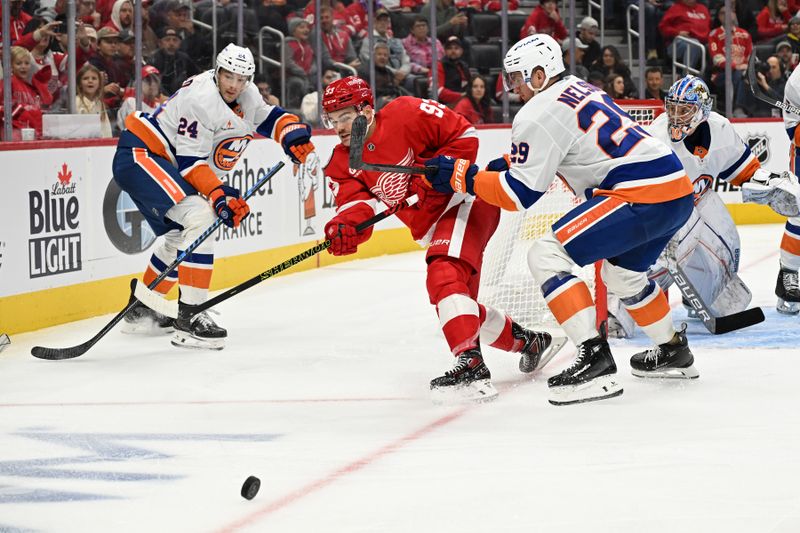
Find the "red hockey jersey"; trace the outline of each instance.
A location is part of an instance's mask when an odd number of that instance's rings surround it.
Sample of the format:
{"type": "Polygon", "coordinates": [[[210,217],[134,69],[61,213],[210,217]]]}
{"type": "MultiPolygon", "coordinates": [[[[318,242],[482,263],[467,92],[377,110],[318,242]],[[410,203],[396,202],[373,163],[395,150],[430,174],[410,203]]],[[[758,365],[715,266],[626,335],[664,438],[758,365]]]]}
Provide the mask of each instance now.
{"type": "MultiPolygon", "coordinates": [[[[368,163],[411,166],[423,165],[424,161],[440,154],[476,161],[478,146],[477,131],[462,117],[438,102],[411,97],[400,97],[389,103],[376,115],[374,132],[365,142],[363,160],[368,163]]],[[[337,217],[346,217],[350,223],[357,224],[373,215],[376,198],[390,206],[415,193],[419,195],[419,203],[399,211],[397,215],[410,230],[415,241],[423,239],[447,207],[453,195],[433,191],[417,176],[391,172],[354,171],[349,168],[349,148],[339,144],[335,148],[325,171],[337,205],[337,217]]],[[[367,232],[363,240],[369,237],[367,232]]]]}

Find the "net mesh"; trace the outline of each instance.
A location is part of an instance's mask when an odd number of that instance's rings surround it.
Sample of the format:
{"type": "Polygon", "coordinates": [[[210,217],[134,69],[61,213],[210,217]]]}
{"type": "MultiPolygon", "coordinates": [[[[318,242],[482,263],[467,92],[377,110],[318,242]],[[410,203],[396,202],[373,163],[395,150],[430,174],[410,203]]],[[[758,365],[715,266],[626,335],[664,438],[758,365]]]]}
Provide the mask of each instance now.
{"type": "MultiPolygon", "coordinates": [[[[549,187],[547,193],[529,209],[523,212],[503,211],[499,225],[485,251],[479,295],[480,302],[506,312],[517,322],[529,328],[540,327],[554,327],[558,325],[545,302],[540,289],[533,279],[527,261],[528,251],[535,240],[547,234],[552,224],[581,201],[557,178],[549,187]]],[[[653,100],[618,102],[623,109],[642,125],[647,125],[664,110],[660,101],[653,100]]],[[[601,291],[596,286],[594,264],[581,268],[575,268],[574,274],[586,281],[593,295],[601,291]]],[[[600,305],[597,313],[604,313],[605,305],[600,305]]]]}

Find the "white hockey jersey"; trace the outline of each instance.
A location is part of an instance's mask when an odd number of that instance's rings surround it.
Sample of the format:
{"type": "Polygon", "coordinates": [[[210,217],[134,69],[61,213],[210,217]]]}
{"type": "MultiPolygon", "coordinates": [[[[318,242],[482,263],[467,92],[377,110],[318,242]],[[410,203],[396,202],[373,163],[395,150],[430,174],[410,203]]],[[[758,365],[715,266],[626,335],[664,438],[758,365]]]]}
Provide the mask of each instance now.
{"type": "Polygon", "coordinates": [[[760,165],[759,161],[748,145],[739,136],[728,119],[715,112],[711,112],[707,121],[700,124],[692,135],[677,143],[671,141],[669,134],[667,113],[662,113],[645,129],[654,137],[660,140],[676,153],[694,186],[696,194],[700,194],[712,186],[717,177],[735,185],[740,185],[751,178],[760,165]]]}
{"type": "MultiPolygon", "coordinates": [[[[785,85],[784,92],[784,102],[789,103],[800,108],[800,69],[796,68],[789,77],[785,85]]],[[[800,122],[800,116],[786,111],[782,112],[783,119],[786,129],[795,128],[800,122]]],[[[800,145],[800,142],[795,142],[796,145],[800,145]]]]}
{"type": "MultiPolygon", "coordinates": [[[[209,70],[186,80],[180,89],[150,115],[139,112],[128,115],[125,125],[128,131],[140,139],[150,151],[171,161],[179,170],[182,176],[200,192],[206,195],[220,183],[219,178],[232,169],[256,132],[277,140],[277,135],[286,123],[300,121],[296,116],[285,112],[282,108],[265,104],[257,88],[251,81],[233,105],[228,105],[222,97],[214,79],[214,70],[209,70]]],[[[126,142],[123,135],[119,143],[126,142]]]]}
{"type": "Polygon", "coordinates": [[[494,202],[506,209],[517,210],[528,208],[545,192],[557,173],[576,195],[588,198],[597,195],[616,197],[630,203],[660,203],[691,194],[692,187],[678,159],[666,145],[650,136],[601,90],[573,76],[567,76],[540,93],[524,105],[515,117],[512,128],[511,166],[492,187],[498,187],[502,190],[479,190],[483,184],[476,181],[476,193],[485,198],[495,198],[494,202]]]}

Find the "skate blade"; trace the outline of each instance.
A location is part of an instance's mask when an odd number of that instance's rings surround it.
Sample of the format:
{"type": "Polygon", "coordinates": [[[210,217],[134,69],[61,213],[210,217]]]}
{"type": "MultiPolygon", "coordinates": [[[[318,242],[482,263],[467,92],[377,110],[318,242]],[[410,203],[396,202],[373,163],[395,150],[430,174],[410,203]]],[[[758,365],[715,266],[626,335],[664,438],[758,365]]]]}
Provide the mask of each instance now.
{"type": "Polygon", "coordinates": [[[616,379],[616,375],[612,375],[602,376],[588,382],[577,385],[554,387],[550,389],[550,394],[549,403],[559,406],[596,401],[611,398],[622,395],[623,391],[622,385],[616,379]]]}
{"type": "Polygon", "coordinates": [[[488,379],[474,381],[474,382],[464,385],[449,387],[435,387],[431,389],[431,399],[434,404],[441,405],[447,405],[478,402],[478,403],[494,401],[497,397],[499,393],[488,379]]]}
{"type": "Polygon", "coordinates": [[[779,298],[777,303],[776,310],[780,313],[788,315],[795,315],[800,313],[800,302],[788,302],[780,298],[779,298]]]}
{"type": "Polygon", "coordinates": [[[519,368],[522,373],[529,373],[540,370],[545,367],[563,347],[567,341],[567,337],[553,337],[551,342],[539,358],[536,368],[531,366],[531,358],[526,355],[522,355],[519,362],[519,368]]]}
{"type": "Polygon", "coordinates": [[[174,327],[170,326],[164,327],[159,326],[156,321],[150,319],[140,320],[141,321],[131,322],[123,321],[120,331],[125,334],[133,335],[156,336],[169,334],[174,332],[174,327]]]}
{"type": "Polygon", "coordinates": [[[225,338],[200,338],[187,333],[176,330],[171,341],[171,345],[178,347],[192,349],[222,350],[225,346],[225,338]]]}
{"type": "Polygon", "coordinates": [[[684,368],[675,368],[667,367],[650,371],[646,371],[631,368],[632,375],[642,378],[675,379],[696,379],[699,377],[699,373],[692,364],[688,367],[684,368]]]}

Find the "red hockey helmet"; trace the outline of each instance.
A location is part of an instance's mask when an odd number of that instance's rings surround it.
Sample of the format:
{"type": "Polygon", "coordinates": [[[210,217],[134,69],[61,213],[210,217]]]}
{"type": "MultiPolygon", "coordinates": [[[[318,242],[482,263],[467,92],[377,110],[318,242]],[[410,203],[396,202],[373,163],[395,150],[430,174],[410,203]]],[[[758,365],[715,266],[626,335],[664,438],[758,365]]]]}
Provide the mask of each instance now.
{"type": "MultiPolygon", "coordinates": [[[[348,107],[353,106],[358,112],[366,105],[374,107],[373,93],[368,83],[362,79],[355,76],[351,76],[335,81],[328,85],[324,92],[322,102],[323,112],[323,122],[327,122],[327,113],[348,107]]],[[[324,124],[330,128],[330,124],[324,124]]]]}

